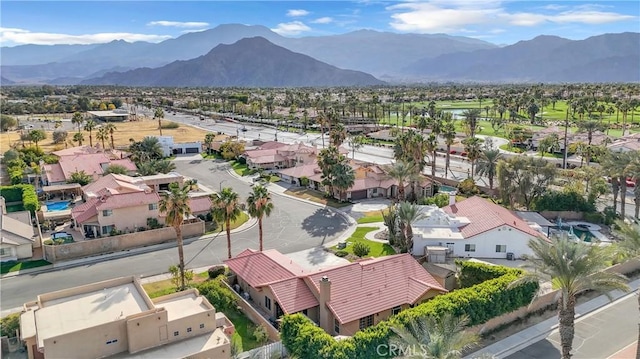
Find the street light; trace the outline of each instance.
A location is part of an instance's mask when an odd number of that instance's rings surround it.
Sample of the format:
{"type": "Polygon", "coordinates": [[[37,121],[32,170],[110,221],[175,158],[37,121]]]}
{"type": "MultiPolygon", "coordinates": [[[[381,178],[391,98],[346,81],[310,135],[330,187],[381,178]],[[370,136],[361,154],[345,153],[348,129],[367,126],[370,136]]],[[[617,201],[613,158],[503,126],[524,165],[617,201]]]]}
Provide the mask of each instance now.
{"type": "Polygon", "coordinates": [[[221,181],[219,185],[219,192],[222,192],[222,184],[228,180],[225,179],[221,181]]]}

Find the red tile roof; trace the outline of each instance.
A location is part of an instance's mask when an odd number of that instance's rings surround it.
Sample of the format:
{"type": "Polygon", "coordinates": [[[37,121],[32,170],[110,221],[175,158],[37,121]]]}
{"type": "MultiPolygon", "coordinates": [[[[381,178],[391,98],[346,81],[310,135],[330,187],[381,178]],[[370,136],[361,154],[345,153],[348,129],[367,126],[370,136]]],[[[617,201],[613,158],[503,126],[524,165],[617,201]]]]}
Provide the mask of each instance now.
{"type": "Polygon", "coordinates": [[[193,197],[189,198],[189,206],[191,210],[192,213],[206,212],[210,211],[212,204],[211,199],[207,196],[200,196],[198,197],[193,197]]]}
{"type": "Polygon", "coordinates": [[[293,278],[304,273],[304,269],[297,265],[293,260],[277,251],[272,249],[267,251],[249,253],[244,251],[242,255],[224,261],[225,264],[235,273],[246,281],[252,287],[257,288],[271,283],[293,278]]]}
{"type": "Polygon", "coordinates": [[[104,189],[109,189],[111,193],[119,193],[138,192],[147,190],[151,192],[151,188],[145,184],[143,179],[138,177],[132,177],[124,175],[112,174],[108,174],[108,175],[101,177],[95,181],[83,187],[83,191],[85,194],[96,193],[104,189]]]}
{"type": "Polygon", "coordinates": [[[461,228],[461,234],[467,239],[505,225],[535,237],[541,237],[541,234],[532,228],[523,220],[507,209],[478,196],[475,196],[442,208],[446,213],[461,217],[465,217],[469,219],[470,223],[461,228]]]}
{"type": "Polygon", "coordinates": [[[303,279],[299,278],[293,278],[273,283],[268,286],[283,310],[287,314],[291,314],[302,311],[302,310],[314,307],[319,305],[318,301],[303,279]]]}
{"type": "Polygon", "coordinates": [[[100,200],[96,207],[100,212],[101,210],[114,209],[131,207],[145,205],[154,203],[158,203],[160,199],[158,194],[154,192],[149,193],[141,192],[136,193],[116,194],[110,196],[106,196],[105,201],[100,200]]]}
{"type": "Polygon", "coordinates": [[[66,182],[66,179],[63,171],[62,168],[59,163],[54,163],[56,164],[45,164],[44,167],[45,176],[46,176],[48,182],[52,183],[59,182],[66,182]]]}
{"type": "Polygon", "coordinates": [[[320,170],[316,162],[308,164],[292,167],[280,170],[278,172],[284,175],[289,176],[295,178],[309,177],[314,175],[320,171],[320,170]]]}
{"type": "Polygon", "coordinates": [[[432,290],[443,292],[447,292],[410,254],[405,253],[357,262],[317,272],[308,276],[313,284],[312,292],[319,293],[319,281],[323,276],[327,276],[331,282],[331,299],[328,304],[329,308],[340,322],[344,324],[394,307],[406,304],[415,304],[427,291],[432,290]]]}
{"type": "Polygon", "coordinates": [[[82,223],[97,215],[96,203],[99,202],[99,198],[91,198],[86,202],[82,204],[76,206],[71,210],[72,218],[79,223],[82,223]]]}

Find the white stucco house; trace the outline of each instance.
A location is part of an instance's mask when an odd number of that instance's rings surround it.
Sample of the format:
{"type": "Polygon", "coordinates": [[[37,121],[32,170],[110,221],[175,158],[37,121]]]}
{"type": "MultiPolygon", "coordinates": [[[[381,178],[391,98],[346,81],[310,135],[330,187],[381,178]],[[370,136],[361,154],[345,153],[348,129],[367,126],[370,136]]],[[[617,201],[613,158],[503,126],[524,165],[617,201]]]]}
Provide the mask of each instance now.
{"type": "Polygon", "coordinates": [[[536,230],[515,214],[507,209],[480,197],[474,196],[463,201],[457,202],[453,199],[450,205],[440,209],[435,206],[422,206],[422,212],[426,217],[413,223],[414,242],[412,254],[418,256],[425,256],[427,247],[447,247],[447,255],[453,257],[498,258],[506,259],[508,253],[513,254],[513,258],[521,258],[524,254],[531,255],[531,251],[527,245],[530,239],[537,237],[547,238],[542,232],[536,230]]]}
{"type": "Polygon", "coordinates": [[[182,143],[174,142],[173,136],[151,136],[157,138],[163,152],[163,155],[166,157],[173,155],[184,154],[196,154],[202,152],[202,144],[200,141],[188,142],[180,142],[182,143]]]}

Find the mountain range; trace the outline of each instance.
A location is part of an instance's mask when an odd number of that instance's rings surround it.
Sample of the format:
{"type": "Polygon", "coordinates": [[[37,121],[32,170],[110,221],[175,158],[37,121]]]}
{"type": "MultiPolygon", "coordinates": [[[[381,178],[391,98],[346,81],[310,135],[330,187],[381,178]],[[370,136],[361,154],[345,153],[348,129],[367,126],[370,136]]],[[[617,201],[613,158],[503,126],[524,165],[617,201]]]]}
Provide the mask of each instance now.
{"type": "MultiPolygon", "coordinates": [[[[96,45],[25,45],[1,48],[0,71],[6,80],[21,83],[73,84],[95,82],[108,73],[123,72],[138,76],[144,72],[126,72],[134,69],[177,68],[176,61],[188,62],[187,66],[198,64],[190,61],[209,54],[220,45],[232,45],[243,39],[261,37],[271,44],[308,57],[295,57],[306,63],[309,57],[337,68],[365,72],[391,83],[444,82],[640,82],[640,73],[637,69],[640,58],[640,33],[605,34],[581,40],[570,40],[552,36],[540,36],[533,39],[502,47],[478,39],[440,34],[401,34],[368,30],[361,30],[339,35],[293,38],[284,37],[263,26],[227,24],[206,31],[190,33],[158,43],[114,41],[96,45]]],[[[234,80],[248,77],[249,69],[245,68],[243,73],[236,72],[232,79],[222,81],[223,75],[216,76],[217,81],[232,86],[247,82],[234,80]]],[[[303,77],[287,82],[311,86],[316,82],[311,73],[297,73],[303,77]]],[[[269,87],[284,82],[276,76],[252,72],[254,76],[276,80],[273,84],[259,80],[269,87]]],[[[216,56],[225,57],[224,52],[238,50],[224,46],[216,51],[216,56]]],[[[165,83],[180,83],[166,77],[165,83]]],[[[241,46],[248,51],[256,50],[251,46],[241,46]]],[[[187,73],[182,63],[180,73],[187,73]]],[[[303,64],[300,69],[308,68],[309,64],[303,64]]],[[[198,83],[186,78],[186,83],[198,83]]],[[[251,55],[260,57],[259,52],[251,55]]]]}

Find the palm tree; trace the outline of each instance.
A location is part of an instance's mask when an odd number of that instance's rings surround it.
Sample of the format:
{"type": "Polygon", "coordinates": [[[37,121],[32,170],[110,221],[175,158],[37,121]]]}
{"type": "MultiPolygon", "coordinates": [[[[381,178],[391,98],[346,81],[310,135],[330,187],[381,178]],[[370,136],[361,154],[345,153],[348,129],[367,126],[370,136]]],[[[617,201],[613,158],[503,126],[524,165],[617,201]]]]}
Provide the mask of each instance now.
{"type": "Polygon", "coordinates": [[[399,160],[390,165],[386,169],[387,175],[394,179],[398,182],[397,200],[401,202],[405,200],[405,182],[409,180],[415,176],[416,172],[415,165],[410,163],[399,160]]]}
{"type": "Polygon", "coordinates": [[[474,138],[478,127],[478,119],[481,114],[481,110],[476,108],[470,109],[463,111],[462,116],[464,117],[464,121],[467,133],[469,134],[469,137],[474,138]]]}
{"type": "Polygon", "coordinates": [[[334,125],[329,133],[330,143],[336,147],[340,147],[346,138],[347,137],[347,133],[346,129],[342,123],[338,123],[334,125]]]}
{"type": "Polygon", "coordinates": [[[86,121],[84,128],[84,130],[89,132],[89,137],[90,147],[93,147],[92,136],[92,132],[95,128],[96,126],[96,122],[92,119],[90,119],[86,121]]]}
{"type": "Polygon", "coordinates": [[[247,206],[249,214],[253,217],[258,219],[259,237],[259,250],[263,252],[263,218],[266,214],[267,218],[273,209],[274,206],[271,200],[270,194],[268,192],[267,188],[259,184],[258,184],[253,187],[252,191],[247,199],[247,206]]]}
{"type": "Polygon", "coordinates": [[[223,189],[220,193],[213,194],[212,199],[212,208],[214,216],[219,223],[224,222],[226,231],[228,252],[228,259],[232,258],[231,251],[231,235],[230,231],[231,221],[235,220],[240,216],[241,212],[238,193],[231,188],[228,187],[223,189]]]}
{"type": "Polygon", "coordinates": [[[153,118],[158,120],[158,127],[160,135],[161,137],[162,135],[162,120],[164,117],[164,110],[163,112],[162,108],[157,108],[154,113],[154,117],[153,118]]]}
{"type": "Polygon", "coordinates": [[[431,174],[432,178],[434,178],[436,173],[436,163],[438,144],[437,136],[433,133],[431,133],[425,140],[425,150],[429,153],[431,154],[431,174]]]}
{"type": "Polygon", "coordinates": [[[351,166],[345,161],[342,161],[336,165],[333,170],[334,171],[333,186],[339,193],[339,200],[342,201],[346,200],[345,195],[346,191],[354,185],[355,181],[355,172],[351,166]]]}
{"type": "Polygon", "coordinates": [[[490,189],[493,189],[494,179],[497,174],[497,170],[498,162],[502,159],[502,155],[498,149],[485,149],[480,155],[476,170],[476,173],[481,176],[486,176],[489,180],[490,189]]]}
{"type": "Polygon", "coordinates": [[[78,134],[80,132],[80,128],[83,122],[84,122],[84,118],[81,112],[75,112],[71,120],[72,124],[76,125],[78,130],[78,134]]]}
{"type": "Polygon", "coordinates": [[[464,331],[465,328],[469,321],[468,316],[455,317],[450,313],[445,313],[440,318],[428,317],[413,320],[403,327],[392,327],[391,329],[394,334],[390,342],[400,348],[411,348],[411,355],[407,357],[411,358],[456,359],[461,358],[463,350],[471,347],[478,343],[479,339],[477,335],[464,331]]]}
{"type": "Polygon", "coordinates": [[[411,253],[413,248],[413,236],[412,223],[424,217],[424,215],[419,206],[408,202],[401,202],[398,207],[399,230],[401,235],[400,242],[401,248],[401,252],[406,253],[411,253]]]}
{"type": "Polygon", "coordinates": [[[113,123],[106,123],[103,128],[105,128],[108,133],[109,133],[111,144],[111,149],[115,149],[114,143],[114,139],[113,135],[117,128],[113,123]]]}
{"type": "Polygon", "coordinates": [[[101,141],[103,152],[105,148],[105,142],[109,137],[109,132],[107,128],[103,127],[99,128],[97,133],[96,135],[96,139],[101,141]]]}
{"type": "Polygon", "coordinates": [[[533,281],[546,280],[550,277],[555,287],[559,288],[560,293],[559,302],[559,330],[563,359],[570,359],[574,335],[574,328],[576,297],[579,293],[590,290],[604,293],[608,295],[608,291],[616,289],[627,291],[626,278],[621,274],[605,271],[609,259],[607,253],[600,247],[586,244],[580,241],[558,238],[546,239],[538,238],[528,243],[534,255],[527,262],[525,268],[530,270],[522,277],[511,284],[516,285],[526,281],[533,281]]]}
{"type": "Polygon", "coordinates": [[[83,140],[84,142],[84,137],[82,133],[80,132],[78,132],[74,134],[73,139],[74,142],[78,142],[79,146],[82,146],[83,140]]]}
{"type": "Polygon", "coordinates": [[[191,210],[189,206],[189,198],[188,194],[190,189],[190,184],[185,184],[181,187],[176,183],[171,183],[169,187],[169,191],[161,194],[162,197],[159,203],[159,208],[160,212],[165,213],[166,217],[165,222],[173,227],[176,233],[178,247],[180,278],[180,290],[186,289],[185,282],[185,271],[183,247],[182,226],[185,219],[191,214],[191,210]]]}
{"type": "MultiPolygon", "coordinates": [[[[449,116],[451,116],[448,112],[449,120],[445,119],[443,123],[442,133],[441,134],[445,141],[446,147],[445,173],[445,177],[446,179],[449,170],[450,164],[450,157],[451,147],[455,142],[456,134],[456,130],[454,120],[449,116]]],[[[445,117],[447,116],[445,113],[445,117]]]]}
{"type": "Polygon", "coordinates": [[[600,123],[596,121],[589,120],[585,121],[578,122],[578,132],[587,134],[588,143],[587,148],[586,164],[589,166],[591,157],[591,147],[593,134],[598,131],[605,131],[605,126],[600,123]]]}
{"type": "Polygon", "coordinates": [[[469,137],[463,140],[464,148],[467,153],[467,157],[471,163],[471,177],[475,176],[475,163],[477,159],[481,157],[481,146],[480,139],[475,137],[469,137]]]}

